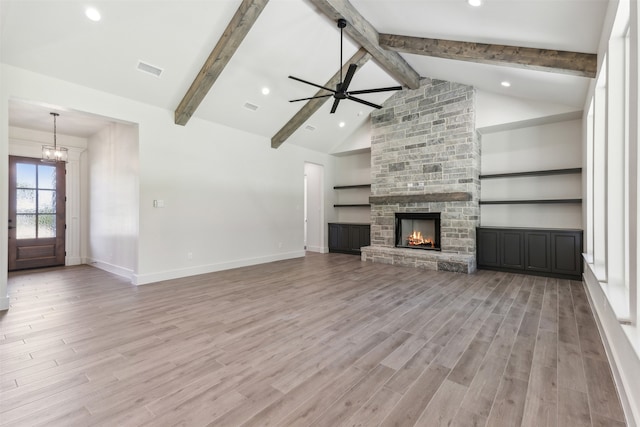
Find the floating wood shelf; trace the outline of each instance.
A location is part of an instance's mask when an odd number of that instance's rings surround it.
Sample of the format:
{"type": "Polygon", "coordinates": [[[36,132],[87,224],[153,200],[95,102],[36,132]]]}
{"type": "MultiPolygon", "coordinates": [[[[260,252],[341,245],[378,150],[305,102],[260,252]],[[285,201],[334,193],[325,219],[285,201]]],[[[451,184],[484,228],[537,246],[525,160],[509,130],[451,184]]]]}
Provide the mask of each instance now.
{"type": "Polygon", "coordinates": [[[335,204],[332,206],[337,207],[369,207],[372,205],[368,204],[335,204]]]}
{"type": "Polygon", "coordinates": [[[483,200],[479,201],[479,205],[496,205],[519,204],[581,204],[583,199],[542,199],[540,200],[483,200]]]}
{"type": "Polygon", "coordinates": [[[400,195],[376,196],[369,196],[369,202],[373,204],[385,204],[408,203],[439,202],[458,202],[471,201],[473,198],[471,193],[463,192],[452,192],[448,193],[432,193],[422,194],[400,195]]]}
{"type": "Polygon", "coordinates": [[[537,176],[564,175],[567,174],[579,174],[582,172],[582,168],[569,168],[567,169],[563,169],[545,170],[535,171],[515,172],[509,173],[491,174],[479,175],[479,179],[502,178],[522,177],[537,176]]]}
{"type": "Polygon", "coordinates": [[[335,189],[343,189],[362,188],[370,188],[371,186],[371,184],[359,184],[355,185],[348,185],[336,186],[332,187],[335,189]]]}

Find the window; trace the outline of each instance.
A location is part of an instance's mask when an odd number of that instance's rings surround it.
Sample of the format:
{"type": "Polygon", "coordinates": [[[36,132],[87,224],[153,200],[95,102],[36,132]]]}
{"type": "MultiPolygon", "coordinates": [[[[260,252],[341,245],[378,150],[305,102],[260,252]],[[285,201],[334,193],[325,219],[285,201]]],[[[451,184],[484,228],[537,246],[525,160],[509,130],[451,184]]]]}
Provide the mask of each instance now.
{"type": "Polygon", "coordinates": [[[26,163],[16,163],[16,239],[48,238],[56,236],[56,167],[51,165],[26,163]]]}

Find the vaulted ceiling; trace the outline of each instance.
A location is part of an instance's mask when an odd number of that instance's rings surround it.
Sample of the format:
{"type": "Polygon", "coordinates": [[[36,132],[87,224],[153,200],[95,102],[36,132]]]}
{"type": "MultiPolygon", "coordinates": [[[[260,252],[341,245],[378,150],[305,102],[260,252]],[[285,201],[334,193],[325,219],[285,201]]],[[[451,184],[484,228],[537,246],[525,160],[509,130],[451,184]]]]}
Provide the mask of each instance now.
{"type": "MultiPolygon", "coordinates": [[[[418,75],[470,84],[484,91],[582,108],[588,87],[591,72],[567,71],[567,65],[551,66],[551,71],[525,64],[516,67],[495,61],[460,60],[460,52],[474,56],[494,47],[494,59],[502,55],[507,64],[525,54],[541,55],[539,49],[594,54],[597,50],[608,0],[485,0],[481,8],[470,7],[465,0],[350,0],[268,0],[256,19],[231,52],[231,56],[193,110],[193,116],[272,138],[303,109],[305,103],[291,103],[287,100],[313,96],[318,89],[287,78],[290,74],[323,85],[338,71],[340,34],[335,21],[341,7],[352,6],[353,16],[346,17],[352,30],[363,24],[380,35],[381,55],[396,56],[418,75]],[[413,38],[469,42],[474,44],[452,45],[413,38]],[[422,55],[425,50],[439,48],[441,52],[429,51],[431,56],[422,55]],[[506,80],[512,84],[508,89],[499,84],[506,80]],[[512,52],[507,46],[527,48],[512,52]],[[271,89],[267,96],[261,92],[264,87],[271,89]]],[[[143,102],[175,112],[216,45],[229,36],[225,32],[244,1],[240,0],[187,1],[99,1],[90,3],[103,14],[100,22],[89,21],[83,13],[89,4],[83,1],[43,1],[1,0],[0,5],[0,60],[5,63],[143,102]],[[139,60],[162,69],[160,78],[137,70],[139,60]]],[[[305,120],[295,124],[293,132],[283,142],[330,153],[369,119],[370,107],[344,100],[335,114],[329,114],[332,102],[327,102],[305,120]]],[[[350,90],[408,84],[375,52],[353,78],[350,90]]],[[[31,104],[16,103],[10,112],[10,125],[50,131],[49,106],[39,105],[37,99],[31,104]]],[[[91,126],[65,124],[65,116],[83,117],[81,113],[68,111],[58,120],[59,132],[81,136],[91,132],[91,126]]],[[[344,61],[354,55],[367,41],[345,30],[344,61]]],[[[368,101],[381,104],[391,93],[362,95],[368,101]]],[[[568,63],[590,62],[589,56],[570,54],[568,63]]]]}

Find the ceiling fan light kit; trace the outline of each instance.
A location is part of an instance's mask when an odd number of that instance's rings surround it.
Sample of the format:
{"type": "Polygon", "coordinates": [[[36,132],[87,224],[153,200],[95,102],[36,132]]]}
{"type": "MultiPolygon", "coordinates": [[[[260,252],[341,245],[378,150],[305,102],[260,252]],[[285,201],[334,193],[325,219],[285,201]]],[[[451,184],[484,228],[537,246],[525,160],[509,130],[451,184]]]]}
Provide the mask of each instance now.
{"type": "Polygon", "coordinates": [[[343,30],[347,24],[346,20],[341,18],[337,21],[337,25],[340,30],[340,80],[335,89],[330,88],[313,83],[293,76],[288,77],[292,79],[330,92],[329,94],[291,100],[289,102],[307,101],[312,99],[325,98],[333,96],[334,100],[330,113],[334,114],[341,100],[348,99],[380,110],[382,106],[378,105],[354,96],[354,95],[402,90],[402,86],[385,87],[381,88],[359,90],[353,91],[348,91],[349,86],[357,68],[357,64],[350,64],[344,79],[342,77],[343,49],[343,30]]]}

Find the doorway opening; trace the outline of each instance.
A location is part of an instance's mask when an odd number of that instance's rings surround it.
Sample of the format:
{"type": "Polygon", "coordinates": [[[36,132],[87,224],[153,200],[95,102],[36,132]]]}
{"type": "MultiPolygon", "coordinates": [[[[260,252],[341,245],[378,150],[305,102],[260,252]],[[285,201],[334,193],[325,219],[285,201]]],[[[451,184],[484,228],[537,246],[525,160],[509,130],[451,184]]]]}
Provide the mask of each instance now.
{"type": "Polygon", "coordinates": [[[325,253],[324,225],[324,167],[321,165],[305,162],[304,166],[305,186],[305,208],[304,206],[305,216],[304,222],[305,230],[305,249],[312,252],[325,253]]]}
{"type": "Polygon", "coordinates": [[[14,156],[9,156],[9,200],[8,271],[42,267],[60,266],[65,264],[65,162],[44,163],[39,159],[14,156]]]}

